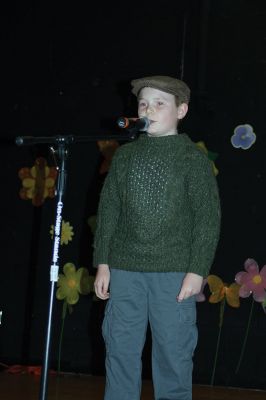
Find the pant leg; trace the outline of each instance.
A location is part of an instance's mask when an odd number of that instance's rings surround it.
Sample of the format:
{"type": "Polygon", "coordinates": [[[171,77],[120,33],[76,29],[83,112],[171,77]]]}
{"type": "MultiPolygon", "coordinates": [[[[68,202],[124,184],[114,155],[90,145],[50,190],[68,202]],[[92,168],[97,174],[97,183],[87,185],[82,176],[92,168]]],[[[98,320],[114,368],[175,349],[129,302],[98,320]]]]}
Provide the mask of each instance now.
{"type": "Polygon", "coordinates": [[[184,273],[156,273],[150,278],[149,295],[149,316],[152,334],[152,359],[153,377],[155,400],[192,400],[192,375],[193,363],[192,359],[197,340],[196,313],[196,306],[194,296],[180,303],[177,302],[176,297],[180,290],[184,276],[184,273]]]}
{"type": "Polygon", "coordinates": [[[103,324],[103,335],[106,347],[106,377],[105,400],[139,400],[141,391],[141,377],[142,367],[141,360],[142,352],[145,341],[148,321],[147,302],[147,288],[142,274],[137,272],[131,272],[113,269],[111,270],[110,291],[110,298],[106,306],[105,316],[103,324]]]}

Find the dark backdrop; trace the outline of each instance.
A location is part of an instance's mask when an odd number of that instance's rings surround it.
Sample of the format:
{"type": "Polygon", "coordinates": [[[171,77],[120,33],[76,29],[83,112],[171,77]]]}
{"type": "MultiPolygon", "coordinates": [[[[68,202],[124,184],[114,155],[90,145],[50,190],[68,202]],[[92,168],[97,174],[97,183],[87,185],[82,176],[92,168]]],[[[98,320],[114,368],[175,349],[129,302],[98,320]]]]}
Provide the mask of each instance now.
{"type": "MultiPolygon", "coordinates": [[[[0,361],[6,363],[41,364],[43,352],[49,290],[49,268],[52,245],[49,234],[54,214],[54,200],[47,200],[41,208],[34,208],[29,201],[22,201],[19,197],[20,182],[17,171],[24,166],[31,167],[38,156],[45,156],[53,164],[46,145],[20,148],[14,145],[14,138],[19,135],[48,136],[58,134],[90,135],[115,131],[115,119],[121,115],[136,115],[136,103],[130,92],[130,79],[147,75],[164,74],[183,77],[192,89],[192,98],[189,115],[181,126],[195,142],[203,139],[208,149],[218,153],[216,164],[219,170],[218,181],[221,196],[222,216],[221,237],[212,270],[226,282],[233,282],[236,273],[243,269],[243,263],[249,257],[255,258],[261,267],[266,264],[265,243],[265,143],[266,30],[265,25],[266,5],[264,0],[209,1],[205,0],[175,1],[166,0],[157,5],[151,1],[130,3],[120,2],[84,3],[14,1],[3,7],[1,14],[1,167],[1,237],[2,253],[0,288],[0,310],[4,311],[0,328],[0,361]],[[257,142],[247,151],[233,148],[229,140],[236,125],[250,123],[257,135],[257,142]]],[[[96,213],[99,192],[104,177],[98,174],[102,159],[96,143],[71,145],[68,169],[68,177],[64,216],[73,225],[75,234],[71,243],[61,250],[61,264],[71,261],[78,267],[87,267],[92,275],[92,234],[87,223],[88,217],[96,213]]],[[[265,339],[266,317],[260,304],[255,305],[246,351],[239,373],[234,374],[246,328],[251,300],[241,300],[240,309],[226,308],[215,380],[215,384],[265,388],[265,339]]],[[[104,302],[94,302],[91,296],[82,296],[72,315],[66,317],[61,365],[64,370],[104,375],[104,348],[100,330],[104,309],[104,302]]],[[[206,303],[198,304],[200,340],[195,355],[194,382],[199,383],[210,383],[218,331],[219,306],[206,303]]],[[[56,367],[62,303],[56,300],[51,358],[52,367],[56,367]]],[[[143,357],[145,377],[151,377],[150,356],[150,338],[149,333],[143,357]]]]}

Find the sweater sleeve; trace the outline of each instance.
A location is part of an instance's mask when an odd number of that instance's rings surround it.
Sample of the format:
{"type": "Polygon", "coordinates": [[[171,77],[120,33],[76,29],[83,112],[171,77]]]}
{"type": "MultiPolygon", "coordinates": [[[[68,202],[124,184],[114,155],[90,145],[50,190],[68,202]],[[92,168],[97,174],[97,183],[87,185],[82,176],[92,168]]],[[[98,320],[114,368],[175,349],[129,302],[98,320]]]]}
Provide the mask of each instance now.
{"type": "Polygon", "coordinates": [[[218,189],[216,179],[213,172],[212,166],[208,158],[198,150],[192,156],[189,162],[188,187],[188,192],[191,209],[194,218],[193,225],[190,260],[188,272],[192,272],[205,277],[207,276],[211,267],[214,257],[219,238],[221,213],[218,189]]]}
{"type": "Polygon", "coordinates": [[[112,160],[111,166],[105,179],[101,193],[98,208],[96,229],[93,246],[94,247],[93,256],[93,266],[96,267],[100,264],[108,264],[108,258],[111,240],[116,227],[120,212],[120,201],[117,178],[117,154],[119,151],[117,150],[112,160]]]}

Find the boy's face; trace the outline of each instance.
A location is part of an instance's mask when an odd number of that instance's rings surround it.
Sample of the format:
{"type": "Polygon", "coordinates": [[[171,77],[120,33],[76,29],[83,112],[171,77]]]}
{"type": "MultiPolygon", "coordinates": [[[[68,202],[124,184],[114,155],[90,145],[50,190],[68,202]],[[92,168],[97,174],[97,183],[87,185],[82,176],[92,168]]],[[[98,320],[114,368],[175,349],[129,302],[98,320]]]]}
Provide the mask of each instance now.
{"type": "Polygon", "coordinates": [[[177,107],[174,95],[164,92],[160,90],[148,87],[144,87],[140,92],[138,99],[138,117],[147,117],[151,122],[147,132],[151,136],[162,136],[173,135],[177,133],[177,129],[178,121],[186,115],[188,108],[187,104],[183,103],[177,107]]]}

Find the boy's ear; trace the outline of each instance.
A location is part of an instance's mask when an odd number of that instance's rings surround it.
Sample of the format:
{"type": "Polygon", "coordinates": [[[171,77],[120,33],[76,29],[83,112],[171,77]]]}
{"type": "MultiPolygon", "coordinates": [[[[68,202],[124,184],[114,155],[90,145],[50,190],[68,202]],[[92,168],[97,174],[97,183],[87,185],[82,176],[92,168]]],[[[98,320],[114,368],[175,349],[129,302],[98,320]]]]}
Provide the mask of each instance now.
{"type": "Polygon", "coordinates": [[[179,119],[183,119],[187,113],[188,111],[188,105],[185,103],[183,103],[179,105],[177,111],[177,118],[179,119]]]}

